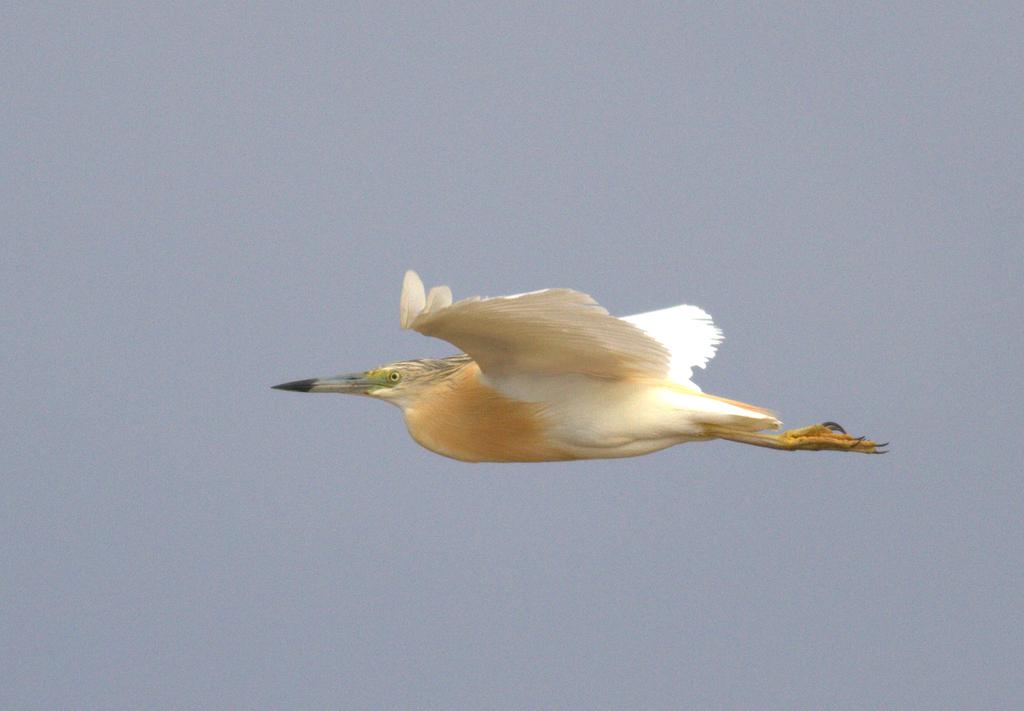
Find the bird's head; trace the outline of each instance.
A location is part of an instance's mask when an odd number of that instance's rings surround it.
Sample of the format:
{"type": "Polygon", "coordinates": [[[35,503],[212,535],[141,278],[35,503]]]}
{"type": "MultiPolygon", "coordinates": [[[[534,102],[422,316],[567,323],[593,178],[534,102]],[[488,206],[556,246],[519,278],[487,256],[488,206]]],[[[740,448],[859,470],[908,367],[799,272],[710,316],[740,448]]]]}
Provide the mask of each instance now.
{"type": "Polygon", "coordinates": [[[272,386],[276,389],[302,392],[351,394],[363,395],[387,401],[403,408],[432,387],[441,383],[469,359],[465,356],[456,356],[451,358],[402,361],[385,365],[365,371],[337,376],[294,381],[272,386]]]}

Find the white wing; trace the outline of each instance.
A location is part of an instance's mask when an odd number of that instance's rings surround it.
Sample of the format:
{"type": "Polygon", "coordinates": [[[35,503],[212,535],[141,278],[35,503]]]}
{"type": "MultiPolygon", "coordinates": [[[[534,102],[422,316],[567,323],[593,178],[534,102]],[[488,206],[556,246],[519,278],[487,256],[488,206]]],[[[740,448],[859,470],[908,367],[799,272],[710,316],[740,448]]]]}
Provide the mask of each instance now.
{"type": "Polygon", "coordinates": [[[670,352],[669,380],[700,390],[691,380],[693,367],[704,368],[709,360],[714,357],[718,345],[723,339],[723,334],[713,323],[711,317],[698,307],[687,304],[621,318],[642,329],[650,336],[661,343],[670,352]]]}
{"type": "Polygon", "coordinates": [[[606,378],[646,377],[663,379],[669,371],[669,350],[635,325],[612,316],[588,295],[568,289],[551,289],[511,296],[488,298],[475,297],[452,303],[448,287],[436,287],[426,296],[421,279],[411,270],[405,276],[400,306],[401,326],[453,343],[472,357],[486,375],[500,377],[526,373],[547,375],[574,373],[606,378]]]}

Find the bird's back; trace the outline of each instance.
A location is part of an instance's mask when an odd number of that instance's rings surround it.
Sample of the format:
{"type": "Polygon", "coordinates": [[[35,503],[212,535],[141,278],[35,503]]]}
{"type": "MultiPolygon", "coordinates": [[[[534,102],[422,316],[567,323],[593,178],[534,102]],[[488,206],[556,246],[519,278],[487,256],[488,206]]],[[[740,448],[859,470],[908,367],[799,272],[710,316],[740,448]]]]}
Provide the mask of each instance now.
{"type": "Polygon", "coordinates": [[[474,361],[468,360],[445,378],[428,386],[404,407],[405,421],[412,437],[425,448],[452,458],[467,461],[522,462],[634,456],[683,442],[707,438],[706,427],[726,425],[752,431],[777,426],[777,421],[765,410],[707,395],[669,381],[631,380],[616,381],[576,374],[501,379],[500,389],[488,381],[474,361]]]}

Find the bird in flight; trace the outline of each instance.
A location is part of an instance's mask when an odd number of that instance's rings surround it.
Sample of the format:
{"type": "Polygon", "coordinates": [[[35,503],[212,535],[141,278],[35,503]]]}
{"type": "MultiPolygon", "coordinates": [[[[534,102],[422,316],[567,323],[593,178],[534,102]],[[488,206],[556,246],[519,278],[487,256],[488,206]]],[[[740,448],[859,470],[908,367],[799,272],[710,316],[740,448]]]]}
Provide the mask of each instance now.
{"type": "Polygon", "coordinates": [[[704,310],[688,304],[621,318],[614,317],[587,294],[568,289],[551,289],[494,298],[473,297],[454,302],[448,286],[433,287],[428,294],[416,272],[405,273],[400,303],[400,326],[451,342],[465,353],[444,358],[400,361],[359,373],[295,381],[272,386],[281,390],[364,395],[389,402],[401,408],[410,434],[421,446],[447,457],[470,462],[527,462],[626,457],[645,454],[686,442],[722,439],[779,450],[824,450],[882,454],[885,444],[849,435],[839,424],[828,422],[776,433],[782,423],[767,409],[704,393],[692,381],[692,368],[707,366],[723,336],[704,310]]]}

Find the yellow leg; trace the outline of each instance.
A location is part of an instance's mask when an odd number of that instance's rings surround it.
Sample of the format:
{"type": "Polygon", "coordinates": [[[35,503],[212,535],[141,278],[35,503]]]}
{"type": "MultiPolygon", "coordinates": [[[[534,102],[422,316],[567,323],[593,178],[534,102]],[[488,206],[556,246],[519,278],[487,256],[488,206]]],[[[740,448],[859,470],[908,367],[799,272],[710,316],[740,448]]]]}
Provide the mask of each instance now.
{"type": "Polygon", "coordinates": [[[790,451],[802,450],[819,451],[823,450],[877,454],[885,453],[884,448],[888,443],[876,443],[863,437],[851,437],[837,423],[827,422],[802,428],[785,431],[777,434],[740,432],[718,428],[709,428],[709,434],[724,439],[764,447],[790,451]]]}

